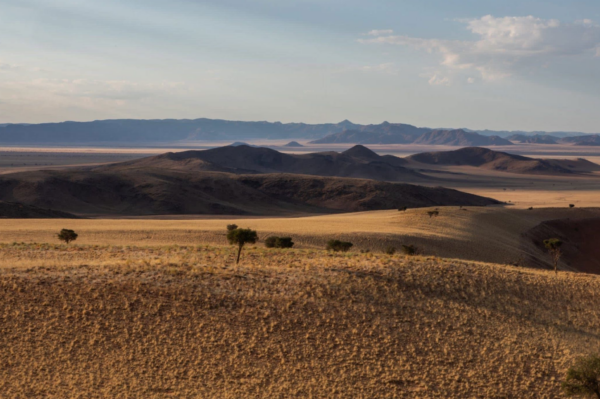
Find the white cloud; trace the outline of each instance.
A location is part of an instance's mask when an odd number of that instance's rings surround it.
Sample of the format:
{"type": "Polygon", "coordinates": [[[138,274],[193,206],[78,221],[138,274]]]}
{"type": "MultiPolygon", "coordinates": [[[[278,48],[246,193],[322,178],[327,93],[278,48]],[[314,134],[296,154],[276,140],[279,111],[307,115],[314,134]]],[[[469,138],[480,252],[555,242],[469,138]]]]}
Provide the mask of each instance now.
{"type": "MultiPolygon", "coordinates": [[[[489,81],[501,79],[527,68],[536,68],[557,58],[591,55],[600,56],[600,26],[588,19],[571,24],[564,24],[557,20],[545,20],[531,16],[523,17],[509,17],[497,18],[490,15],[477,19],[461,20],[469,31],[478,37],[478,40],[468,41],[456,41],[440,39],[426,39],[388,34],[381,34],[369,39],[358,39],[361,44],[385,44],[411,47],[441,56],[440,64],[445,68],[448,74],[464,73],[477,74],[481,79],[489,81]]],[[[442,80],[439,76],[434,81],[442,80]]]]}
{"type": "Polygon", "coordinates": [[[387,29],[385,30],[372,30],[367,33],[367,35],[372,36],[391,35],[395,31],[387,29]]]}
{"type": "Polygon", "coordinates": [[[450,85],[450,83],[451,83],[449,78],[445,76],[440,76],[436,74],[434,74],[428,81],[430,85],[450,85]]]}

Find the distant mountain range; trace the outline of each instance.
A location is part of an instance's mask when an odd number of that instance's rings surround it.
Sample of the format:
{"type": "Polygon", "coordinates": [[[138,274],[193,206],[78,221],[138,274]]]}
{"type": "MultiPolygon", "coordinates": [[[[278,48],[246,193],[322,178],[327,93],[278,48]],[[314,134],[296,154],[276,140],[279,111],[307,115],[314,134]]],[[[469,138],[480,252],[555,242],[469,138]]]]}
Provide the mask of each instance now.
{"type": "MultiPolygon", "coordinates": [[[[231,121],[200,118],[201,119],[134,120],[130,119],[33,124],[0,124],[0,144],[71,145],[83,144],[92,145],[112,144],[169,143],[199,140],[208,141],[263,139],[291,139],[318,140],[327,137],[327,143],[346,143],[395,144],[412,143],[418,137],[429,132],[459,132],[478,134],[485,136],[509,137],[517,134],[529,136],[534,135],[549,135],[545,132],[535,132],[531,133],[482,130],[478,131],[467,129],[441,129],[421,128],[406,124],[385,122],[377,125],[362,125],[353,123],[347,120],[337,123],[314,124],[296,123],[231,121]],[[344,134],[337,136],[332,136],[340,133],[344,134]]],[[[552,132],[551,136],[560,137],[588,136],[582,133],[564,132],[552,132]]],[[[497,145],[498,139],[494,139],[497,144],[485,144],[479,137],[476,141],[469,141],[470,145],[497,145]]]]}
{"type": "Polygon", "coordinates": [[[511,136],[507,137],[508,140],[517,142],[522,143],[545,144],[558,144],[559,138],[555,136],[547,135],[537,135],[529,136],[521,134],[516,134],[511,136]]]}
{"type": "Polygon", "coordinates": [[[512,145],[513,143],[498,136],[485,136],[472,132],[468,132],[462,129],[452,130],[434,130],[418,128],[409,125],[393,126],[386,126],[382,129],[380,124],[379,126],[371,126],[372,131],[358,130],[346,130],[338,133],[334,133],[317,140],[312,141],[313,144],[350,143],[367,144],[402,144],[441,145],[464,146],[481,146],[512,145]]]}
{"type": "Polygon", "coordinates": [[[600,166],[584,159],[571,160],[563,159],[536,159],[478,147],[466,147],[458,150],[415,154],[406,158],[410,161],[431,165],[471,166],[480,167],[485,169],[524,174],[545,174],[549,175],[558,174],[582,174],[600,171],[600,166]]]}
{"type": "Polygon", "coordinates": [[[570,137],[564,138],[560,141],[567,143],[574,143],[575,145],[590,146],[599,146],[600,144],[600,135],[587,135],[585,136],[570,137]]]}

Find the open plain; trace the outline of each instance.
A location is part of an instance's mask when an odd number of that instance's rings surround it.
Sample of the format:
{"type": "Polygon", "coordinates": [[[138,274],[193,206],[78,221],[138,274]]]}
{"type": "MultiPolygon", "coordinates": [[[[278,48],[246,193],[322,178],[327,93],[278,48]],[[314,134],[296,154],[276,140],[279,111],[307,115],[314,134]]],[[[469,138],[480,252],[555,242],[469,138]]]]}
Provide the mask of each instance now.
{"type": "MultiPolygon", "coordinates": [[[[97,397],[194,398],[350,397],[429,398],[560,398],[560,382],[576,357],[600,351],[599,318],[600,267],[596,246],[600,229],[599,172],[566,175],[522,174],[462,165],[425,165],[410,161],[407,166],[435,180],[422,185],[450,187],[505,202],[490,206],[440,206],[319,215],[291,214],[284,217],[205,215],[106,216],[99,218],[0,219],[0,390],[8,397],[88,398],[97,397]],[[258,231],[260,241],[244,248],[240,265],[235,264],[236,249],[227,243],[225,226],[232,223],[258,231]],[[551,270],[551,259],[541,241],[555,236],[565,241],[558,275],[551,270]],[[294,249],[265,249],[264,239],[271,235],[292,236],[294,249]],[[323,249],[330,238],[353,242],[349,253],[330,253],[323,249]],[[80,234],[75,243],[60,245],[56,235],[64,227],[80,234]],[[419,253],[415,257],[402,254],[402,245],[415,245],[419,253]]],[[[84,166],[96,169],[101,163],[85,157],[72,164],[47,167],[65,171],[84,166]]],[[[127,154],[115,161],[129,161],[148,154],[127,154]]]]}

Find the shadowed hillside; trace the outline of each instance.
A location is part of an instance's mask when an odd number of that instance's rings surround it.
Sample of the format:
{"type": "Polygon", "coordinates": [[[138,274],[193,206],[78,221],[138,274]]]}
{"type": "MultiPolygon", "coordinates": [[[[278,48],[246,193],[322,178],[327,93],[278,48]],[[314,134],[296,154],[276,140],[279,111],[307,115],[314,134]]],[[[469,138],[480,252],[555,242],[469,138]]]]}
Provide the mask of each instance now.
{"type": "Polygon", "coordinates": [[[587,173],[600,170],[600,165],[588,161],[584,159],[571,160],[549,159],[538,159],[500,152],[484,148],[474,147],[470,147],[452,151],[436,152],[416,154],[409,157],[406,159],[426,164],[449,165],[462,165],[479,167],[492,170],[496,170],[515,173],[530,174],[556,174],[587,173]]]}
{"type": "Polygon", "coordinates": [[[25,205],[21,203],[7,202],[0,201],[0,218],[9,218],[13,219],[30,218],[38,219],[53,218],[65,218],[63,219],[78,218],[75,215],[65,212],[56,211],[56,210],[40,208],[35,206],[25,205]]]}
{"type": "Polygon", "coordinates": [[[405,160],[394,156],[381,156],[363,146],[357,146],[341,153],[333,152],[302,154],[285,154],[269,148],[241,145],[222,147],[200,151],[189,151],[166,154],[103,167],[97,170],[113,172],[131,169],[155,168],[185,171],[216,171],[240,174],[277,173],[287,173],[308,175],[345,177],[371,179],[383,181],[418,182],[434,180],[411,169],[404,168],[405,160]]]}
{"type": "Polygon", "coordinates": [[[178,170],[159,166],[134,168],[124,167],[28,172],[0,175],[0,200],[21,202],[30,205],[87,215],[180,215],[189,214],[276,215],[316,213],[328,213],[397,208],[401,206],[416,207],[450,205],[470,205],[483,206],[499,203],[494,200],[443,188],[433,188],[360,179],[335,178],[285,174],[236,175],[227,173],[178,170]]]}

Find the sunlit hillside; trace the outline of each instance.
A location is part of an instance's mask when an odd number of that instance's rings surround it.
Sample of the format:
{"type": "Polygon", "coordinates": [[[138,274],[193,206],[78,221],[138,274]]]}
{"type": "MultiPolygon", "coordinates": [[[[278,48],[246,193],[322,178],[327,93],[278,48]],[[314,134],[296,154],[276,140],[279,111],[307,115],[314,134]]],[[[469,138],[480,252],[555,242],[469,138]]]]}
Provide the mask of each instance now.
{"type": "Polygon", "coordinates": [[[576,356],[600,349],[600,318],[596,309],[600,299],[600,277],[564,272],[558,273],[472,262],[366,253],[331,254],[321,250],[290,250],[244,249],[240,266],[234,266],[234,248],[201,246],[128,247],[31,244],[10,244],[0,249],[13,265],[0,268],[0,389],[6,397],[209,397],[220,398],[265,397],[390,397],[425,398],[454,397],[557,398],[562,377],[576,356]],[[33,266],[44,259],[55,264],[33,266]]]}

